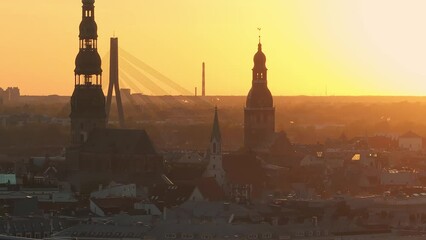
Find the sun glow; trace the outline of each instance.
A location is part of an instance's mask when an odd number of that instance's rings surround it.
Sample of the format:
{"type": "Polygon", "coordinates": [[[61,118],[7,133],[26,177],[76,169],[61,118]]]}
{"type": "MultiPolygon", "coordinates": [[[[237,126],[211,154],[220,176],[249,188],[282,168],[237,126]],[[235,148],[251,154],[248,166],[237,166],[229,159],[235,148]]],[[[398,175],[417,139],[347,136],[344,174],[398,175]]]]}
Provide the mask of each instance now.
{"type": "MultiPolygon", "coordinates": [[[[96,19],[99,29],[99,50],[102,56],[108,52],[109,38],[115,33],[120,40],[120,47],[127,50],[191,92],[196,87],[201,88],[201,62],[206,62],[207,94],[224,95],[246,95],[251,85],[252,58],[257,48],[257,28],[262,27],[262,41],[267,60],[269,87],[274,95],[369,95],[422,95],[426,90],[424,82],[426,78],[426,33],[425,29],[426,17],[421,10],[426,8],[426,2],[419,0],[397,1],[376,0],[345,1],[337,0],[311,1],[306,0],[292,1],[272,0],[268,1],[236,0],[199,1],[195,0],[174,1],[132,0],[123,1],[105,0],[96,2],[96,19]]],[[[18,0],[3,2],[0,6],[3,36],[0,40],[2,51],[0,78],[0,87],[19,86],[24,94],[53,94],[70,95],[73,88],[74,59],[78,49],[78,25],[81,19],[80,1],[46,1],[18,0]]],[[[108,68],[104,66],[104,77],[108,76],[108,68]]]]}

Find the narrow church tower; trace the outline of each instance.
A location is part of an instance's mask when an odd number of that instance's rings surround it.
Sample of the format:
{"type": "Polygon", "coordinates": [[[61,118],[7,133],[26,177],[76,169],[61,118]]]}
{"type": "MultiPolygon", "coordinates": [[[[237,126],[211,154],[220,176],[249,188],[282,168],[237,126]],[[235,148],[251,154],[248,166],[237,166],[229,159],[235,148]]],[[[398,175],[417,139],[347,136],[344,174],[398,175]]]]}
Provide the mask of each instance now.
{"type": "Polygon", "coordinates": [[[222,165],[222,149],[221,142],[222,144],[217,110],[216,106],[215,111],[214,120],[213,125],[209,148],[207,153],[208,163],[207,167],[202,177],[214,177],[216,180],[219,186],[224,187],[225,185],[225,172],[222,165]]]}
{"type": "Polygon", "coordinates": [[[275,109],[273,105],[273,99],[270,91],[267,85],[267,78],[266,57],[262,50],[262,46],[259,36],[258,50],[254,57],[254,66],[252,70],[252,86],[248,94],[246,101],[246,106],[244,110],[244,145],[246,149],[254,149],[260,146],[266,139],[274,134],[275,130],[275,109]]]}
{"type": "Polygon", "coordinates": [[[95,128],[106,128],[105,97],[102,90],[102,78],[101,59],[97,50],[97,25],[94,16],[94,4],[95,0],[82,0],[82,20],[79,27],[80,32],[79,37],[79,52],[75,60],[75,86],[73,94],[71,98],[71,143],[75,146],[85,142],[90,132],[95,128]]]}

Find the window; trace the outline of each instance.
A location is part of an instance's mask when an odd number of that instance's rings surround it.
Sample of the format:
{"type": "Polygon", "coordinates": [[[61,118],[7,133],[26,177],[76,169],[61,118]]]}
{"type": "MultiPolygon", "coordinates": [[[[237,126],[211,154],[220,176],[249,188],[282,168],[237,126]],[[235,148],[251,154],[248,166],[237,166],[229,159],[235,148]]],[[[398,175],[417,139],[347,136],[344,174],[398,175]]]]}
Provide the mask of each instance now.
{"type": "Polygon", "coordinates": [[[165,236],[167,239],[175,239],[176,238],[176,234],[174,233],[166,233],[165,236]]]}
{"type": "Polygon", "coordinates": [[[201,239],[205,240],[210,239],[211,239],[214,237],[210,234],[202,234],[201,237],[201,239]]]}
{"type": "Polygon", "coordinates": [[[182,233],[181,238],[184,239],[193,239],[194,238],[193,234],[189,233],[182,233]]]}
{"type": "Polygon", "coordinates": [[[265,239],[271,239],[272,237],[272,233],[264,233],[263,235],[262,233],[262,238],[265,239]]]}
{"type": "Polygon", "coordinates": [[[216,153],[216,143],[213,143],[213,153],[216,153]]]}
{"type": "Polygon", "coordinates": [[[252,239],[253,240],[258,238],[258,235],[256,234],[249,234],[248,237],[248,239],[252,239]]]}

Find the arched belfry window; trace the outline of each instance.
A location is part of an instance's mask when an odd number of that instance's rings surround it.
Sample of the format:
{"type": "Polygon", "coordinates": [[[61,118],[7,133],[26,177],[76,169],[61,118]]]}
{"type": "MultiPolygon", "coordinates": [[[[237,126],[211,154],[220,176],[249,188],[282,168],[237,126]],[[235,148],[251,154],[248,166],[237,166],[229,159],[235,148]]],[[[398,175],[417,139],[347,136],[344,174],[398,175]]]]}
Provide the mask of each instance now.
{"type": "Polygon", "coordinates": [[[216,153],[216,147],[217,149],[216,144],[216,143],[213,143],[213,153],[216,153]]]}

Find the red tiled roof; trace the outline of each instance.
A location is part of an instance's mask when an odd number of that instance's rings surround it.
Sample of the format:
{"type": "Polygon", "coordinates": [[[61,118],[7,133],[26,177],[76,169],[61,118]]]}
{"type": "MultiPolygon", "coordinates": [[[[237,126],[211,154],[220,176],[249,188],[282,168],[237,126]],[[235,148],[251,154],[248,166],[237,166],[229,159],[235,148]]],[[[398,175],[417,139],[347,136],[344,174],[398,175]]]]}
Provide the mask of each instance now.
{"type": "Polygon", "coordinates": [[[92,198],[91,200],[100,208],[104,210],[105,211],[112,213],[118,213],[121,211],[130,211],[134,210],[134,204],[142,201],[142,199],[136,198],[92,198]]]}
{"type": "Polygon", "coordinates": [[[380,149],[384,149],[392,147],[393,147],[398,144],[396,142],[389,137],[383,136],[373,136],[368,138],[368,143],[371,148],[380,149]]]}
{"type": "Polygon", "coordinates": [[[256,157],[254,153],[245,153],[241,154],[229,154],[223,156],[223,166],[227,176],[228,181],[235,184],[262,184],[266,180],[266,176],[264,172],[260,161],[256,157]]]}
{"type": "Polygon", "coordinates": [[[408,132],[400,136],[400,138],[421,138],[420,136],[415,133],[411,131],[408,131],[408,132]]]}

